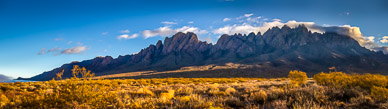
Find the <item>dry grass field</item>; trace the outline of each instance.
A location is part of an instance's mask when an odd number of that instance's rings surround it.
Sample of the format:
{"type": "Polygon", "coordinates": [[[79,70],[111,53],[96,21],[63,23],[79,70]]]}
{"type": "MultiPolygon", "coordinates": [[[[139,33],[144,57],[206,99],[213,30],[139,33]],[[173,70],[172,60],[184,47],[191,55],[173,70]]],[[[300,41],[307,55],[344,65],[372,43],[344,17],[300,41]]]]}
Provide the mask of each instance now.
{"type": "Polygon", "coordinates": [[[290,71],[288,78],[265,79],[266,78],[172,78],[150,79],[94,79],[92,74],[87,69],[76,67],[73,70],[74,77],[70,79],[62,79],[59,72],[57,78],[50,81],[38,82],[30,82],[0,83],[0,107],[3,108],[140,108],[196,108],[201,109],[206,108],[210,109],[223,108],[276,108],[280,109],[289,108],[307,108],[311,109],[328,108],[380,108],[384,109],[388,108],[388,91],[387,87],[388,81],[388,76],[367,74],[362,75],[356,74],[347,74],[339,72],[323,73],[317,74],[312,78],[308,78],[304,72],[298,71],[290,71]]]}

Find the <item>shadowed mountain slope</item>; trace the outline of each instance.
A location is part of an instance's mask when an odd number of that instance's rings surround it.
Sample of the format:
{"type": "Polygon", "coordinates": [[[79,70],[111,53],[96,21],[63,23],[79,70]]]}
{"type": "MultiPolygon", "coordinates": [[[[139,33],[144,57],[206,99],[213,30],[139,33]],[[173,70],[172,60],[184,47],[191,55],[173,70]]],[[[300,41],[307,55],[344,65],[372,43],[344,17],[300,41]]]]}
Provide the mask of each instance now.
{"type": "MultiPolygon", "coordinates": [[[[137,54],[121,56],[115,59],[109,56],[103,57],[97,57],[93,59],[65,64],[60,67],[33,77],[25,79],[42,81],[54,78],[58,72],[65,71],[63,78],[71,77],[71,70],[74,65],[78,65],[86,68],[94,72],[97,76],[139,71],[165,71],[176,70],[188,66],[203,66],[212,64],[217,65],[224,65],[227,63],[233,63],[257,66],[247,69],[231,68],[230,71],[241,71],[241,75],[249,77],[266,77],[272,73],[276,76],[285,76],[289,70],[297,69],[311,73],[318,73],[322,71],[328,71],[328,68],[335,66],[337,70],[351,73],[355,72],[364,73],[382,73],[388,70],[388,57],[381,52],[375,52],[360,46],[357,41],[348,36],[335,33],[312,33],[303,25],[293,28],[286,26],[281,28],[273,27],[263,34],[259,33],[251,33],[247,35],[238,34],[230,35],[222,35],[214,46],[206,42],[199,41],[195,33],[177,33],[170,38],[166,37],[163,43],[159,40],[156,44],[143,49],[137,54]],[[249,70],[249,74],[244,74],[244,70],[249,70]]],[[[210,75],[196,72],[195,77],[201,77],[201,75],[207,75],[205,77],[214,77],[210,75]]],[[[179,75],[175,76],[171,74],[167,77],[179,77],[179,75]]],[[[205,72],[212,73],[212,69],[209,69],[205,72]]],[[[230,77],[230,75],[221,74],[225,77],[230,77]]],[[[233,74],[234,78],[240,74],[233,74]]],[[[147,78],[152,77],[152,75],[148,75],[147,78]]],[[[191,76],[181,76],[185,78],[191,76]]],[[[215,72],[220,70],[213,70],[215,72]]],[[[229,71],[224,69],[223,71],[229,71]]]]}

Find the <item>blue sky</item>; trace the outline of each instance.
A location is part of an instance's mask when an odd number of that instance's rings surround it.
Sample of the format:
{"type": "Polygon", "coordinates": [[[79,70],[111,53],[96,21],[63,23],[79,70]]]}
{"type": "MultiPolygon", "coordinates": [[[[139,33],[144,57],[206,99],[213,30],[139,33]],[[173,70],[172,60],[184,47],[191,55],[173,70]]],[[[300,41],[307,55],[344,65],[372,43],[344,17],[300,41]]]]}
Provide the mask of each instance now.
{"type": "Polygon", "coordinates": [[[243,32],[262,31],[271,26],[280,26],[284,24],[295,24],[306,23],[323,27],[332,26],[355,28],[359,28],[366,41],[371,41],[382,46],[387,45],[388,33],[387,27],[388,11],[388,2],[383,0],[281,0],[0,0],[0,74],[15,77],[30,77],[52,69],[69,62],[91,59],[97,56],[116,56],[136,53],[150,44],[154,44],[165,37],[179,31],[185,32],[189,31],[197,33],[200,39],[215,43],[220,34],[232,34],[236,32],[243,32]]]}

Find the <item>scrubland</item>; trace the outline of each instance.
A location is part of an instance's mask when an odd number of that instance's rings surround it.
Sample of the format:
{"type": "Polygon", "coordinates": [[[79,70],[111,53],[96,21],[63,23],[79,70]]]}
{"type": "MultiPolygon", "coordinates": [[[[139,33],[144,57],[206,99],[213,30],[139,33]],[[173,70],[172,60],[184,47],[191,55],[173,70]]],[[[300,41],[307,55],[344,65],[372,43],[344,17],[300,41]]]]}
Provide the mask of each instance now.
{"type": "Polygon", "coordinates": [[[227,108],[276,108],[280,109],[289,108],[307,108],[311,109],[328,108],[377,108],[388,109],[388,76],[373,74],[347,74],[340,72],[320,73],[311,78],[307,78],[306,73],[299,71],[290,71],[288,78],[277,78],[273,79],[257,78],[174,78],[152,79],[92,79],[94,75],[86,69],[76,66],[73,70],[73,77],[69,79],[61,79],[62,73],[58,73],[56,78],[50,81],[38,82],[30,82],[0,83],[0,108],[143,108],[206,108],[210,109],[227,108]]]}

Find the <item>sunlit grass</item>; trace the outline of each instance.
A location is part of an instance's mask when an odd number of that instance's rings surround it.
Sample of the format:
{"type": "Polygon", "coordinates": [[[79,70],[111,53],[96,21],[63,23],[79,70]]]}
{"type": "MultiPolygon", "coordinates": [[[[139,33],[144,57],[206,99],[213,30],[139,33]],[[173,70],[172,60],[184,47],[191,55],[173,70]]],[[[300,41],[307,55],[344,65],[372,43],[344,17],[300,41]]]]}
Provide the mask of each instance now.
{"type": "Polygon", "coordinates": [[[76,66],[73,70],[73,78],[61,80],[62,72],[58,73],[58,77],[54,80],[42,82],[30,82],[0,83],[0,107],[3,108],[202,108],[288,108],[337,108],[341,107],[346,108],[388,108],[387,76],[367,74],[362,75],[356,74],[347,74],[339,72],[325,73],[316,74],[313,79],[307,78],[306,73],[299,71],[291,71],[288,78],[265,79],[263,78],[172,78],[150,79],[93,79],[93,74],[84,68],[76,66]]]}

